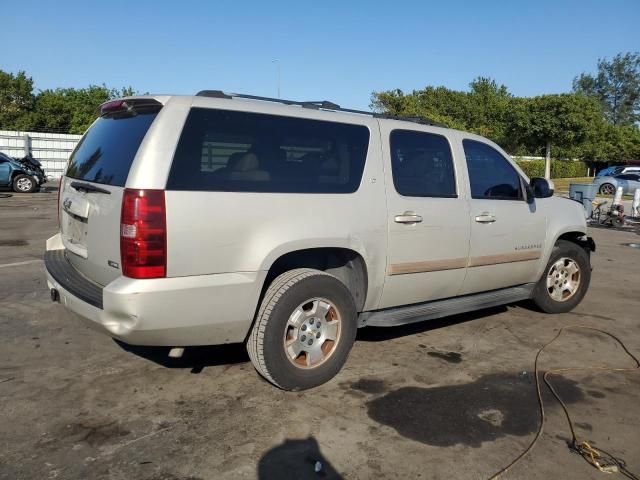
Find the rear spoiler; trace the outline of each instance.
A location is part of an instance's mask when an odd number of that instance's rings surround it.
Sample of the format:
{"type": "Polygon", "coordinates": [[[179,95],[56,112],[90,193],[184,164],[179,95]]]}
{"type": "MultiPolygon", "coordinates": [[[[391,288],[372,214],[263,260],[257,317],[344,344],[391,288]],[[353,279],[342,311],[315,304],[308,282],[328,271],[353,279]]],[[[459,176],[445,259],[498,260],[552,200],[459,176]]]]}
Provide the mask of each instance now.
{"type": "Polygon", "coordinates": [[[108,116],[113,117],[117,117],[134,116],[140,113],[146,113],[157,112],[162,108],[163,104],[155,99],[147,97],[143,97],[139,98],[132,98],[111,100],[101,104],[98,108],[98,114],[102,117],[108,116]]]}

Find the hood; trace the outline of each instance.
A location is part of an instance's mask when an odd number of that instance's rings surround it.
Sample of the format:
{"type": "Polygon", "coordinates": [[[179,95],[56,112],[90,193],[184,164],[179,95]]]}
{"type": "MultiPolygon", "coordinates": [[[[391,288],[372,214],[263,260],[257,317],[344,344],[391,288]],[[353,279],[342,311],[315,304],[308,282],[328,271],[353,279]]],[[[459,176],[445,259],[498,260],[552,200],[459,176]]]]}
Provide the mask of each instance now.
{"type": "Polygon", "coordinates": [[[10,162],[13,166],[14,168],[18,170],[22,170],[32,175],[37,173],[37,166],[28,162],[22,162],[21,160],[11,159],[10,162]]]}
{"type": "Polygon", "coordinates": [[[41,166],[41,162],[34,158],[29,156],[26,156],[19,160],[19,161],[23,163],[30,164],[37,167],[41,166]]]}

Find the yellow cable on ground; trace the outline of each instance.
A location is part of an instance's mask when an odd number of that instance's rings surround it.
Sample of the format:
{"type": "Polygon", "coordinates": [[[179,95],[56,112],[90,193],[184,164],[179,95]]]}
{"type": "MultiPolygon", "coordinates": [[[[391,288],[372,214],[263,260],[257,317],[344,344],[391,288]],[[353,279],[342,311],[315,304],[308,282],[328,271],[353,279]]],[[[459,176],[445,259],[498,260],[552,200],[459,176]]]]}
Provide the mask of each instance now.
{"type": "Polygon", "coordinates": [[[586,441],[578,442],[570,415],[566,406],[549,381],[551,375],[564,372],[579,371],[614,372],[625,372],[640,371],[640,362],[636,356],[632,354],[618,337],[606,331],[593,327],[581,325],[570,325],[561,328],[556,335],[537,352],[534,363],[535,382],[540,416],[540,424],[536,434],[526,449],[507,465],[491,476],[490,480],[496,479],[505,474],[523,458],[530,453],[543,433],[545,417],[545,412],[541,392],[539,373],[539,360],[542,353],[549,345],[556,341],[565,330],[574,329],[583,329],[597,332],[608,336],[618,343],[624,351],[635,363],[634,367],[617,368],[613,367],[571,367],[554,369],[546,371],[543,376],[543,380],[559,403],[564,411],[572,436],[570,448],[575,452],[579,454],[590,464],[603,473],[613,473],[618,472],[633,480],[640,480],[638,476],[627,470],[625,462],[602,449],[595,449],[586,441]]]}

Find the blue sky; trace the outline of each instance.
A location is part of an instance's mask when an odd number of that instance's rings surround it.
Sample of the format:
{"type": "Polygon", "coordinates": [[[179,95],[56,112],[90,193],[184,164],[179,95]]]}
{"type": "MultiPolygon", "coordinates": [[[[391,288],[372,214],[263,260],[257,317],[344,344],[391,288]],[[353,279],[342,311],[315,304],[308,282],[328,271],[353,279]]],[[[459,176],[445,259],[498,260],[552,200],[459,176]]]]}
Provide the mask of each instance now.
{"type": "Polygon", "coordinates": [[[526,96],[570,90],[573,77],[583,71],[594,71],[598,57],[612,57],[615,53],[640,50],[640,0],[575,1],[443,1],[269,1],[180,1],[38,2],[5,0],[1,9],[3,46],[0,56],[0,69],[11,71],[26,70],[39,89],[106,83],[110,87],[131,86],[143,92],[190,94],[206,88],[270,96],[277,96],[277,71],[272,59],[280,59],[282,97],[303,100],[327,99],[351,108],[368,108],[370,92],[396,88],[411,90],[434,84],[463,90],[475,76],[489,76],[508,86],[514,94],[526,96]]]}

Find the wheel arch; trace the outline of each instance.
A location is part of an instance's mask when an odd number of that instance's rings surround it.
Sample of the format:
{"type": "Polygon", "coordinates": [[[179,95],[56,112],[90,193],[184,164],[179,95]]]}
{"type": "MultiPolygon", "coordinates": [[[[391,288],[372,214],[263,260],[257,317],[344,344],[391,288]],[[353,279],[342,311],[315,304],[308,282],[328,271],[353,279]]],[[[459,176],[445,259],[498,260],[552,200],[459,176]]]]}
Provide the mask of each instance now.
{"type": "Polygon", "coordinates": [[[577,227],[569,227],[556,233],[545,252],[541,262],[538,274],[536,278],[540,277],[544,271],[551,256],[553,249],[559,240],[563,240],[571,242],[581,247],[589,254],[596,250],[595,242],[587,235],[586,228],[584,229],[577,227]]]}
{"type": "Polygon", "coordinates": [[[19,169],[14,168],[10,174],[10,183],[12,184],[16,176],[21,175],[27,175],[31,176],[24,171],[19,169]]]}
{"type": "Polygon", "coordinates": [[[266,290],[274,279],[284,272],[298,268],[310,268],[330,273],[342,281],[352,294],[358,312],[362,311],[366,302],[369,283],[369,274],[366,262],[363,255],[354,249],[343,247],[310,247],[293,250],[283,253],[272,261],[268,268],[262,288],[258,307],[266,290]]]}

